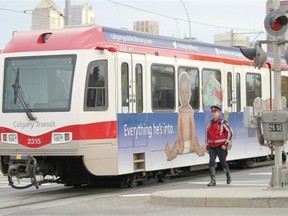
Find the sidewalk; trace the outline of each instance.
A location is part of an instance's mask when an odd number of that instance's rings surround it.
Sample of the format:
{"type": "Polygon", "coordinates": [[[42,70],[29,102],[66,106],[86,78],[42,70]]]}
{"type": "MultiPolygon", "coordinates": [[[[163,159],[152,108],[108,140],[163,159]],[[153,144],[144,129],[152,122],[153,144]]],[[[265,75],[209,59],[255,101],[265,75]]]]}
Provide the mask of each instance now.
{"type": "Polygon", "coordinates": [[[267,187],[247,187],[249,188],[241,187],[216,187],[210,187],[198,189],[191,189],[171,190],[161,191],[155,192],[151,194],[150,201],[152,204],[165,205],[170,205],[188,207],[240,207],[247,208],[251,207],[260,208],[288,208],[288,189],[271,189],[267,187]]]}

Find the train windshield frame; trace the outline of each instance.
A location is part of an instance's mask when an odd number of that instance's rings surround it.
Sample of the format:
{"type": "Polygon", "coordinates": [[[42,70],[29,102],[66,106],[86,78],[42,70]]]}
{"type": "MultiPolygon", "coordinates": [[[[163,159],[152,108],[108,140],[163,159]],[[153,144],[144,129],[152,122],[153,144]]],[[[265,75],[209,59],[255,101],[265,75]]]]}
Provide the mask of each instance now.
{"type": "Polygon", "coordinates": [[[50,55],[48,56],[37,56],[5,58],[4,78],[3,99],[2,111],[4,112],[27,112],[25,113],[34,112],[69,111],[71,107],[71,97],[76,60],[76,55],[50,55]]]}

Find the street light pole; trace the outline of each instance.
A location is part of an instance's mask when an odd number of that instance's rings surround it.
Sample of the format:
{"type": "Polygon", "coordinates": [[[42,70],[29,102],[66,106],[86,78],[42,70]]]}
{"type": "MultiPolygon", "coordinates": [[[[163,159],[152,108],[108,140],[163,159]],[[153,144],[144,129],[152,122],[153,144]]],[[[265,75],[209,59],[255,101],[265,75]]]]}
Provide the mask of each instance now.
{"type": "Polygon", "coordinates": [[[71,0],[65,0],[65,26],[67,26],[71,25],[71,0]]]}
{"type": "Polygon", "coordinates": [[[185,4],[182,0],[179,1],[183,4],[183,5],[186,12],[187,18],[188,18],[189,30],[189,39],[191,39],[191,24],[189,14],[187,8],[185,4]]]}

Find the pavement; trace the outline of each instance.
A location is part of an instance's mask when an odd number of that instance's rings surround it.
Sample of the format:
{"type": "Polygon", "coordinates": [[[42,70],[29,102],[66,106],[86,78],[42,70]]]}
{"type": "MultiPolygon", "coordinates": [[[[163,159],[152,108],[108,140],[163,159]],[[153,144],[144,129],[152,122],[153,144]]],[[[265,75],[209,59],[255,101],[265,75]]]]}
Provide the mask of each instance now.
{"type": "Polygon", "coordinates": [[[184,189],[172,190],[158,191],[151,194],[150,201],[152,204],[163,205],[179,206],[188,207],[226,207],[249,208],[288,208],[288,188],[280,188],[278,189],[266,187],[235,187],[231,185],[224,186],[217,186],[201,188],[191,189],[192,188],[184,189]]]}

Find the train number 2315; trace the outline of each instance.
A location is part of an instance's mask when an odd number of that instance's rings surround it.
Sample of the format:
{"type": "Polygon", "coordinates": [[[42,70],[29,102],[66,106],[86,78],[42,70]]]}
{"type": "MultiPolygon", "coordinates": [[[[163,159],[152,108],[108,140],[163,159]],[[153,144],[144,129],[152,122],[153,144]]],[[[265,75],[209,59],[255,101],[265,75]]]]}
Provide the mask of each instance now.
{"type": "Polygon", "coordinates": [[[41,144],[41,139],[39,138],[28,138],[27,140],[27,144],[30,145],[34,145],[34,144],[38,145],[41,144]]]}

